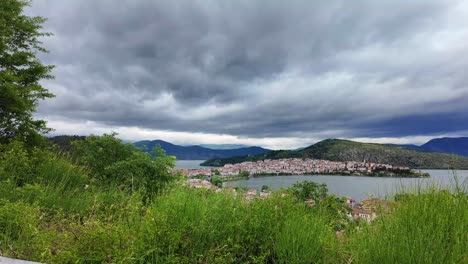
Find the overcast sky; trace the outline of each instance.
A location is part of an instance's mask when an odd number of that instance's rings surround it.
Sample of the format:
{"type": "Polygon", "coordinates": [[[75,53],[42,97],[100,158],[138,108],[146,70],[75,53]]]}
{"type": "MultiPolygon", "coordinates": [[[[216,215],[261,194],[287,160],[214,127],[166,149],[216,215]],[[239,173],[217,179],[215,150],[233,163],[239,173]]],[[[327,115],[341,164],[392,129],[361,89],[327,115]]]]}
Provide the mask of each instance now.
{"type": "Polygon", "coordinates": [[[55,79],[43,83],[57,97],[41,102],[37,116],[46,119],[57,134],[98,134],[113,130],[126,140],[161,139],[180,144],[207,143],[232,143],[258,145],[273,148],[292,148],[305,146],[326,138],[346,138],[370,142],[421,143],[432,137],[468,135],[468,0],[323,1],[183,0],[172,1],[142,0],[34,0],[28,13],[48,17],[43,29],[55,34],[43,41],[51,53],[40,55],[44,62],[55,65],[55,79]]]}

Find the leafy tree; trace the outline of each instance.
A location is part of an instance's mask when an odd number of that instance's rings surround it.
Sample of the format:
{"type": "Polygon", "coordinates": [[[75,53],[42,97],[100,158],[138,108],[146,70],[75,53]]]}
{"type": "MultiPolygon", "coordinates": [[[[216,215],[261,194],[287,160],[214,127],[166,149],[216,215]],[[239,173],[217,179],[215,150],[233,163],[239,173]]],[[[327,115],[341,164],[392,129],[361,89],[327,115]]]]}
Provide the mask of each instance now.
{"type": "Polygon", "coordinates": [[[129,143],[123,144],[121,140],[116,137],[117,133],[112,133],[101,136],[90,136],[83,140],[73,142],[76,149],[77,162],[88,167],[91,171],[91,176],[99,182],[113,186],[117,186],[121,189],[131,192],[136,191],[143,191],[145,195],[145,199],[151,199],[167,183],[173,178],[169,170],[175,166],[175,157],[166,155],[164,151],[159,146],[153,149],[153,156],[148,153],[142,152],[140,149],[129,143]]]}
{"type": "Polygon", "coordinates": [[[303,182],[298,182],[294,184],[291,188],[291,190],[293,194],[297,199],[302,200],[312,199],[318,202],[323,199],[327,197],[328,189],[326,185],[327,184],[318,184],[314,182],[310,181],[301,181],[303,182]]]}
{"type": "Polygon", "coordinates": [[[8,144],[0,144],[0,182],[5,181],[11,181],[17,186],[22,186],[26,184],[31,184],[36,183],[40,180],[38,176],[39,172],[44,164],[54,158],[52,154],[45,149],[35,147],[33,148],[27,148],[25,143],[17,140],[13,140],[8,144]]]}
{"type": "Polygon", "coordinates": [[[245,178],[248,178],[250,175],[251,174],[247,171],[242,171],[242,173],[241,171],[239,175],[245,178]]]}
{"type": "Polygon", "coordinates": [[[219,187],[221,188],[223,184],[223,182],[220,176],[215,176],[217,175],[213,176],[212,176],[210,181],[214,186],[219,187]]]}
{"type": "Polygon", "coordinates": [[[50,131],[46,126],[46,122],[42,120],[37,120],[33,119],[32,115],[41,99],[53,97],[51,93],[40,84],[41,80],[54,78],[50,74],[53,66],[45,65],[41,62],[37,56],[37,52],[48,52],[42,46],[40,38],[51,34],[41,32],[42,24],[45,20],[43,17],[30,17],[24,14],[23,9],[30,4],[28,1],[20,0],[0,0],[0,143],[8,143],[14,138],[23,140],[34,141],[40,138],[38,134],[50,131]]]}
{"type": "Polygon", "coordinates": [[[97,136],[93,135],[89,136],[84,140],[80,140],[72,142],[75,148],[78,163],[85,165],[91,169],[94,177],[102,181],[110,176],[106,172],[106,168],[118,162],[128,160],[132,157],[134,152],[139,152],[137,148],[131,144],[123,144],[121,140],[116,137],[117,133],[112,133],[110,134],[105,134],[101,136],[97,136]]]}

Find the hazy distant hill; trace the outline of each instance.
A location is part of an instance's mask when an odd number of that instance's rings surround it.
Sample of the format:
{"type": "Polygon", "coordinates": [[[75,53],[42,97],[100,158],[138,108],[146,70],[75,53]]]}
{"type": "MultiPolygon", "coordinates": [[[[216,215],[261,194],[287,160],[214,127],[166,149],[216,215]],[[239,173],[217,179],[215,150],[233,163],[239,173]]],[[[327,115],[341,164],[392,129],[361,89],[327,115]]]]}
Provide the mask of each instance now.
{"type": "Polygon", "coordinates": [[[448,153],[460,155],[464,156],[468,156],[468,137],[450,138],[444,137],[446,138],[437,138],[431,140],[419,147],[421,149],[431,151],[448,153]]]}
{"type": "Polygon", "coordinates": [[[154,140],[152,141],[143,141],[135,142],[134,145],[140,147],[145,146],[147,147],[147,151],[151,150],[154,146],[159,145],[165,150],[167,154],[175,156],[180,160],[204,160],[214,158],[224,158],[238,156],[256,155],[265,153],[271,150],[258,147],[252,147],[232,149],[212,149],[199,146],[183,146],[177,145],[167,142],[160,140],[154,140]]]}
{"type": "Polygon", "coordinates": [[[388,145],[400,146],[420,150],[430,151],[435,152],[439,152],[458,155],[468,157],[468,137],[451,138],[445,137],[443,138],[435,138],[420,146],[412,144],[390,144],[388,145]]]}
{"type": "Polygon", "coordinates": [[[223,150],[229,149],[233,149],[246,148],[251,147],[251,146],[239,144],[200,144],[197,146],[205,147],[203,148],[216,149],[225,149],[223,150]]]}
{"type": "Polygon", "coordinates": [[[221,159],[212,159],[202,163],[202,165],[211,166],[221,166],[228,163],[237,163],[245,161],[254,161],[266,159],[293,158],[309,158],[322,159],[336,161],[368,161],[372,162],[406,166],[413,168],[434,168],[447,169],[453,160],[457,168],[461,168],[468,169],[468,158],[449,154],[417,150],[405,147],[391,145],[363,143],[346,140],[332,139],[328,139],[300,150],[288,150],[273,151],[260,155],[245,157],[240,157],[221,159]]]}

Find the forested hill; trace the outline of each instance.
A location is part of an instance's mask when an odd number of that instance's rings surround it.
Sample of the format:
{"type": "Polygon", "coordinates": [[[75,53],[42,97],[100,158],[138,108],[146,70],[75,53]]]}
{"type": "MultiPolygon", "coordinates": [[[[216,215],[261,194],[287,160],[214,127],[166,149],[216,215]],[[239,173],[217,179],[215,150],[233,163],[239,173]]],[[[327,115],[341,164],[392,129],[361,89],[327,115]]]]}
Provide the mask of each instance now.
{"type": "Polygon", "coordinates": [[[308,158],[321,159],[335,161],[367,161],[371,162],[405,166],[412,168],[443,169],[447,169],[453,161],[455,168],[462,169],[468,169],[468,158],[460,156],[441,153],[418,150],[405,147],[379,144],[363,143],[346,140],[334,139],[327,139],[300,150],[285,150],[273,151],[260,155],[207,160],[201,165],[208,166],[222,166],[229,163],[238,163],[246,161],[255,161],[267,159],[296,158],[308,158]]]}
{"type": "Polygon", "coordinates": [[[143,141],[135,142],[134,145],[138,147],[146,146],[148,151],[152,150],[152,148],[158,145],[165,150],[168,155],[176,156],[177,160],[204,160],[214,158],[224,158],[238,156],[254,155],[263,154],[270,151],[270,150],[259,147],[250,147],[231,149],[212,149],[199,146],[183,146],[177,145],[167,142],[160,140],[154,140],[152,141],[143,141]]]}

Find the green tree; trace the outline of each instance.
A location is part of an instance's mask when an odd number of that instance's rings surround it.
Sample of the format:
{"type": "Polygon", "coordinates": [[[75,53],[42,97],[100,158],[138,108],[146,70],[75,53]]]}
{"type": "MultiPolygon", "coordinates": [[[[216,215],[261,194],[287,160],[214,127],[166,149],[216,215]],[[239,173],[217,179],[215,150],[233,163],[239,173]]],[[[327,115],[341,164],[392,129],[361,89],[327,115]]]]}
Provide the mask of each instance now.
{"type": "Polygon", "coordinates": [[[223,182],[220,176],[218,176],[214,175],[213,177],[212,175],[210,182],[215,186],[221,188],[223,184],[223,182]]]}
{"type": "Polygon", "coordinates": [[[106,171],[108,167],[122,161],[129,160],[135,152],[139,152],[138,148],[129,143],[123,144],[121,140],[116,137],[117,133],[113,133],[100,136],[93,135],[89,136],[84,140],[73,141],[72,143],[75,147],[76,154],[78,163],[86,166],[92,170],[93,176],[99,180],[104,180],[109,177],[110,177],[106,171]]]}
{"type": "Polygon", "coordinates": [[[298,182],[294,184],[291,188],[291,190],[293,194],[297,199],[302,200],[312,199],[319,203],[322,199],[326,198],[328,191],[326,184],[318,184],[314,182],[310,181],[301,181],[303,182],[298,182]]]}
{"type": "Polygon", "coordinates": [[[247,171],[242,171],[242,173],[241,171],[239,175],[245,178],[248,178],[250,175],[251,174],[247,171]]]}
{"type": "Polygon", "coordinates": [[[0,0],[0,143],[7,143],[14,139],[33,141],[39,138],[39,134],[51,131],[46,126],[46,122],[42,120],[35,120],[32,116],[40,100],[54,96],[40,84],[41,80],[54,78],[51,74],[52,66],[43,64],[37,56],[37,52],[48,52],[42,45],[40,38],[51,35],[41,32],[42,24],[46,19],[39,17],[30,17],[24,14],[23,9],[29,5],[29,1],[19,0],[0,0]]]}
{"type": "Polygon", "coordinates": [[[156,147],[152,150],[153,156],[148,153],[142,152],[141,149],[129,143],[123,144],[121,140],[116,137],[117,133],[113,133],[100,136],[90,136],[83,140],[72,142],[76,149],[77,162],[87,167],[91,170],[91,177],[101,183],[111,186],[117,186],[121,189],[131,192],[136,191],[143,191],[146,200],[151,199],[170,181],[175,178],[171,173],[171,168],[175,168],[175,157],[166,155],[164,151],[160,147],[156,147]]]}

